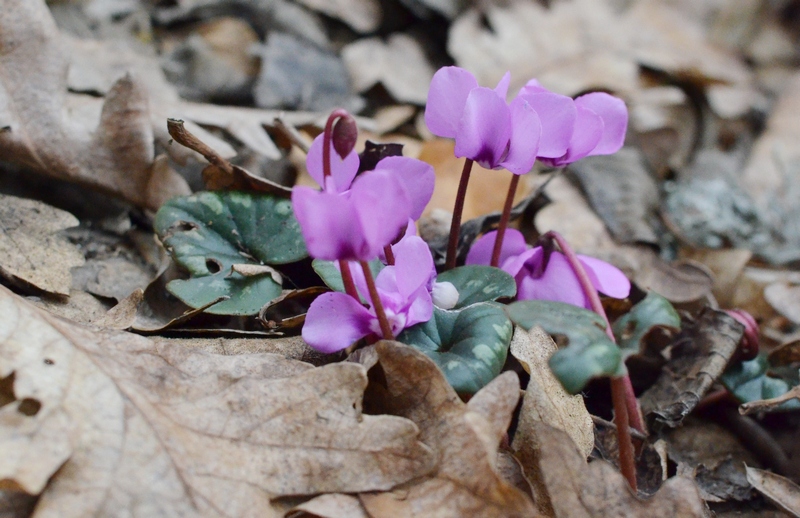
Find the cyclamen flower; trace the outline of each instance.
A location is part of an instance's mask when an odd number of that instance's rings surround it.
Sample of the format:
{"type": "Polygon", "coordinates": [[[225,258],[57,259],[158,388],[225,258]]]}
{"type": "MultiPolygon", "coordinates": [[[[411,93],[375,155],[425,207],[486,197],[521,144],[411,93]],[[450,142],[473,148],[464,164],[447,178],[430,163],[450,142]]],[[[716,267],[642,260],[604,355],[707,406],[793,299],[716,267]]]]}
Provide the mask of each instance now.
{"type": "MultiPolygon", "coordinates": [[[[427,244],[418,236],[408,236],[394,246],[395,264],[384,268],[376,277],[375,282],[381,302],[394,335],[415,324],[428,321],[433,315],[433,305],[429,285],[433,261],[427,244]]],[[[327,354],[344,349],[356,341],[370,334],[382,335],[379,322],[374,307],[365,307],[356,299],[343,293],[331,292],[319,296],[310,306],[302,332],[303,339],[314,348],[327,354]]],[[[353,278],[360,295],[369,300],[367,287],[363,275],[358,268],[353,268],[353,278]]]]}
{"type": "MultiPolygon", "coordinates": [[[[507,229],[501,252],[500,267],[515,278],[518,291],[517,296],[518,300],[547,300],[571,304],[588,309],[592,308],[572,268],[563,254],[557,251],[552,251],[546,261],[544,249],[540,246],[532,248],[528,246],[521,232],[514,229],[507,229]]],[[[583,255],[577,255],[596,289],[605,295],[616,298],[626,298],[630,291],[630,282],[619,269],[601,260],[583,255]]],[[[489,264],[497,232],[493,231],[486,234],[477,240],[470,250],[466,259],[466,264],[489,264]]]]}
{"type": "MultiPolygon", "coordinates": [[[[572,110],[562,106],[560,115],[553,112],[553,116],[572,123],[572,128],[569,132],[568,147],[560,153],[549,150],[539,153],[539,159],[552,166],[563,166],[588,156],[613,154],[623,146],[627,127],[628,113],[624,102],[620,99],[603,92],[593,92],[574,98],[572,110]]],[[[527,99],[543,118],[545,111],[553,105],[550,96],[554,95],[543,87],[535,80],[530,80],[517,96],[527,99]],[[536,102],[535,100],[543,96],[548,96],[545,100],[536,102]]]]}
{"type": "Polygon", "coordinates": [[[443,67],[435,73],[431,82],[426,105],[425,120],[431,132],[440,137],[455,138],[455,155],[473,160],[488,169],[505,168],[516,174],[524,174],[530,171],[536,159],[543,123],[534,108],[523,98],[517,97],[509,105],[505,100],[511,76],[507,72],[494,89],[479,86],[476,79],[469,71],[456,67],[443,67]]]}

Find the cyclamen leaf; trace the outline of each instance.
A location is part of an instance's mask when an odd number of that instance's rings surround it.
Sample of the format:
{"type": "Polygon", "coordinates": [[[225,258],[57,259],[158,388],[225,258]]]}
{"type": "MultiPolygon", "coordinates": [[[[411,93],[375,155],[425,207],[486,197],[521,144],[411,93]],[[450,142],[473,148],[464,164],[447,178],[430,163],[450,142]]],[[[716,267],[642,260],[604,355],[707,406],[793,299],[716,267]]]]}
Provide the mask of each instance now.
{"type": "Polygon", "coordinates": [[[569,344],[555,352],[549,361],[550,367],[567,392],[574,394],[579,393],[592,378],[606,376],[620,376],[626,372],[621,350],[606,336],[604,320],[596,313],[573,305],[549,301],[530,300],[514,302],[504,308],[512,322],[528,330],[536,326],[543,328],[548,334],[565,336],[569,344]]]}
{"type": "Polygon", "coordinates": [[[233,265],[273,265],[291,263],[307,256],[305,244],[289,200],[263,194],[229,191],[225,192],[204,192],[171,200],[160,209],[156,216],[154,226],[160,238],[177,263],[189,271],[190,279],[171,281],[166,288],[189,306],[198,308],[224,295],[231,298],[207,309],[208,313],[247,315],[255,314],[266,303],[281,294],[279,277],[267,271],[259,275],[246,276],[232,270],[233,265]]]}
{"type": "MultiPolygon", "coordinates": [[[[345,290],[341,274],[337,266],[336,262],[316,259],[312,263],[312,267],[326,285],[333,290],[344,293],[345,290]]],[[[368,262],[374,279],[378,274],[385,266],[378,258],[368,262]]]]}
{"type": "Polygon", "coordinates": [[[626,356],[640,352],[641,343],[651,332],[664,331],[668,333],[679,330],[681,325],[680,317],[670,302],[656,292],[650,291],[645,298],[632,307],[630,311],[618,319],[613,326],[613,330],[618,345],[626,356]]]}
{"type": "Polygon", "coordinates": [[[406,329],[398,336],[397,340],[420,350],[433,360],[444,373],[447,380],[458,393],[473,394],[499,375],[505,362],[513,330],[511,323],[498,305],[489,303],[479,303],[457,310],[444,310],[434,306],[434,315],[428,322],[419,324],[406,329]]]}
{"type": "MultiPolygon", "coordinates": [[[[774,398],[784,394],[800,383],[800,374],[796,368],[776,366],[771,363],[766,353],[762,353],[752,360],[737,363],[731,366],[720,376],[719,381],[742,403],[774,398]]],[[[800,401],[792,399],[775,408],[784,411],[800,409],[800,401]]]]}
{"type": "Polygon", "coordinates": [[[481,265],[467,265],[448,270],[438,275],[436,282],[449,282],[453,284],[459,293],[458,304],[452,309],[460,309],[476,303],[492,301],[505,297],[514,297],[516,293],[516,284],[513,277],[499,268],[481,265]]]}

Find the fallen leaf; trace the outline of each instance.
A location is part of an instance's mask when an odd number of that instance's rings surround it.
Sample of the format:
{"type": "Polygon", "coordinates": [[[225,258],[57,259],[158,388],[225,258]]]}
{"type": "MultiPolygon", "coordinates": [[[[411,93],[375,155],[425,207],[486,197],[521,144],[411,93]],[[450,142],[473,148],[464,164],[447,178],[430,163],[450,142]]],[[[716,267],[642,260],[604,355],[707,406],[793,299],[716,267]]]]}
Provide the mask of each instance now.
{"type": "Polygon", "coordinates": [[[696,261],[708,267],[714,276],[712,291],[720,306],[725,308],[738,307],[745,290],[740,290],[740,285],[743,281],[744,270],[753,255],[752,251],[745,249],[691,249],[681,248],[681,258],[696,261]]]}
{"type": "Polygon", "coordinates": [[[762,494],[770,501],[781,509],[795,517],[800,517],[800,487],[786,478],[767,471],[754,468],[747,466],[746,469],[747,480],[762,494]]]}
{"type": "Polygon", "coordinates": [[[311,9],[318,11],[334,18],[340,19],[355,30],[361,33],[370,33],[378,29],[382,20],[382,12],[379,0],[299,0],[298,3],[302,4],[311,9]]]}
{"type": "Polygon", "coordinates": [[[779,282],[768,285],[764,290],[764,297],[769,304],[779,313],[795,324],[800,324],[800,286],[790,284],[783,282],[779,282]]]}
{"type": "Polygon", "coordinates": [[[674,477],[665,481],[657,493],[648,500],[640,500],[631,491],[622,475],[605,461],[595,461],[587,465],[584,459],[563,432],[540,423],[537,427],[542,454],[539,465],[555,516],[559,518],[635,517],[648,518],[655,516],[707,517],[705,504],[700,497],[696,486],[690,479],[683,477],[674,477]]]}
{"type": "Polygon", "coordinates": [[[414,37],[401,33],[393,33],[385,42],[378,38],[360,39],[342,48],[342,58],[347,68],[356,91],[363,93],[380,82],[397,101],[421,105],[426,103],[429,85],[435,71],[429,63],[421,44],[414,37]]]}
{"type": "Polygon", "coordinates": [[[0,273],[7,278],[34,286],[42,291],[68,297],[72,283],[71,268],[84,265],[84,255],[63,236],[58,234],[61,230],[79,225],[79,221],[71,214],[38,201],[0,194],[0,273]]]}
{"type": "Polygon", "coordinates": [[[708,308],[703,310],[692,325],[684,327],[683,331],[676,337],[671,347],[670,358],[653,386],[641,395],[640,402],[644,414],[659,424],[675,427],[687,416],[721,375],[735,352],[743,334],[743,326],[725,313],[708,308]]]}
{"type": "Polygon", "coordinates": [[[189,193],[189,188],[185,181],[162,161],[156,161],[147,92],[135,78],[127,75],[116,81],[107,94],[100,113],[88,119],[72,111],[70,116],[63,115],[67,109],[65,76],[68,63],[53,20],[44,1],[5,0],[0,19],[0,50],[3,86],[0,90],[0,127],[8,128],[0,133],[0,144],[4,149],[4,159],[45,175],[73,182],[77,182],[124,199],[138,206],[154,210],[170,197],[189,193]]]}
{"type": "Polygon", "coordinates": [[[41,496],[36,511],[64,516],[111,515],[124,508],[133,516],[274,516],[269,499],[283,495],[384,490],[429,472],[435,464],[429,450],[418,441],[419,430],[412,422],[393,416],[362,415],[360,402],[367,383],[366,370],[358,364],[344,363],[317,368],[275,355],[219,356],[172,346],[158,346],[141,336],[76,326],[38,311],[3,288],[0,292],[0,379],[10,380],[12,400],[0,409],[0,477],[11,487],[41,496]]]}
{"type": "Polygon", "coordinates": [[[390,492],[361,494],[360,498],[369,515],[374,518],[391,517],[502,517],[531,516],[534,512],[533,504],[527,495],[504,480],[496,470],[497,447],[510,422],[510,418],[519,396],[519,384],[514,373],[505,373],[493,381],[473,397],[476,403],[463,404],[434,363],[420,352],[398,343],[382,341],[374,347],[386,382],[371,388],[379,406],[389,413],[409,418],[420,427],[420,440],[432,449],[440,461],[432,476],[402,486],[390,492]]]}
{"type": "Polygon", "coordinates": [[[304,516],[311,516],[321,518],[369,518],[357,497],[350,495],[337,493],[333,494],[324,494],[297,506],[292,509],[293,513],[286,515],[290,518],[300,518],[304,516]]]}

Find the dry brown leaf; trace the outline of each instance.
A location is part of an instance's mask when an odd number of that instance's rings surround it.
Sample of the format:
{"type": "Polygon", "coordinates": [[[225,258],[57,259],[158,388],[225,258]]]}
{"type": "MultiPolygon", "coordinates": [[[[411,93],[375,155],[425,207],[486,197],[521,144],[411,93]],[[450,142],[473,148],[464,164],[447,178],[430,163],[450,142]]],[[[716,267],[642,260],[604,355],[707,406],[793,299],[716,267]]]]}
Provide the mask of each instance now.
{"type": "Polygon", "coordinates": [[[800,324],[800,286],[796,285],[791,285],[784,282],[777,282],[767,286],[764,290],[764,297],[769,304],[779,313],[795,324],[800,324]]]}
{"type": "Polygon", "coordinates": [[[177,346],[159,346],[141,336],[76,326],[37,310],[3,288],[0,295],[0,379],[10,380],[8,393],[14,399],[0,409],[0,478],[6,486],[41,495],[36,512],[61,516],[111,516],[123,509],[131,516],[275,516],[269,501],[276,496],[387,489],[432,470],[435,461],[429,449],[417,441],[419,430],[412,422],[398,417],[362,415],[360,405],[367,379],[364,367],[347,362],[318,368],[271,354],[236,356],[211,355],[177,346]]]}
{"type": "Polygon", "coordinates": [[[108,93],[98,116],[88,118],[78,110],[64,113],[69,107],[66,102],[66,70],[68,65],[56,26],[44,2],[40,0],[2,0],[0,13],[0,67],[2,74],[0,92],[0,127],[7,128],[0,133],[0,147],[4,147],[4,159],[45,175],[83,184],[119,197],[146,209],[156,209],[169,198],[190,193],[184,179],[166,166],[166,162],[156,160],[147,94],[142,85],[129,75],[117,80],[108,93]]]}
{"type": "Polygon", "coordinates": [[[800,487],[786,478],[767,471],[746,466],[746,475],[749,483],[769,500],[781,509],[795,517],[800,518],[800,487]]]}
{"type": "Polygon", "coordinates": [[[744,269],[754,254],[749,250],[743,249],[691,249],[681,248],[681,258],[697,261],[708,267],[714,275],[712,292],[722,308],[734,307],[734,301],[741,300],[739,289],[744,269]]]}
{"type": "Polygon", "coordinates": [[[357,31],[363,33],[367,33],[374,32],[380,25],[382,18],[382,12],[379,0],[299,0],[298,3],[302,4],[312,9],[341,20],[357,31]]]}
{"type": "Polygon", "coordinates": [[[315,498],[293,508],[292,513],[287,515],[287,518],[301,518],[306,516],[310,516],[322,518],[369,518],[357,497],[350,495],[336,493],[321,495],[315,498]]]}
{"type": "Polygon", "coordinates": [[[103,317],[109,310],[109,305],[103,302],[88,292],[72,289],[69,293],[69,298],[65,300],[57,300],[49,297],[45,298],[29,297],[28,300],[36,306],[57,316],[82,324],[89,324],[103,317]]]}
{"type": "Polygon", "coordinates": [[[57,234],[64,229],[77,226],[80,222],[71,214],[38,201],[0,194],[0,274],[15,281],[21,281],[49,293],[65,296],[69,295],[72,283],[71,268],[84,265],[84,255],[63,236],[57,234]]]}
{"type": "Polygon", "coordinates": [[[359,495],[370,517],[501,517],[530,516],[534,513],[533,504],[527,495],[504,480],[496,469],[497,450],[501,437],[505,432],[519,396],[519,385],[515,374],[507,373],[494,380],[474,396],[475,403],[463,404],[436,365],[422,353],[400,343],[381,341],[375,347],[381,369],[385,377],[385,386],[373,387],[383,409],[392,414],[409,418],[419,426],[421,441],[432,448],[439,460],[438,468],[430,477],[404,485],[391,492],[359,495]]]}
{"type": "Polygon", "coordinates": [[[530,477],[535,478],[534,472],[541,445],[537,441],[535,430],[536,423],[541,422],[567,433],[584,457],[588,457],[594,447],[594,424],[581,395],[569,395],[565,390],[549,368],[548,359],[558,349],[552,338],[539,327],[534,327],[528,332],[518,326],[514,332],[510,348],[510,352],[530,375],[530,380],[526,389],[512,446],[530,477]]]}
{"type": "Polygon", "coordinates": [[[706,509],[694,483],[689,478],[675,477],[667,480],[653,497],[644,501],[637,498],[630,490],[623,476],[609,464],[603,461],[597,461],[587,464],[572,442],[560,431],[540,423],[536,426],[540,441],[543,446],[539,465],[556,518],[568,518],[639,517],[643,518],[662,517],[706,517],[706,509]]]}
{"type": "Polygon", "coordinates": [[[411,36],[400,33],[394,33],[385,42],[378,38],[360,39],[342,48],[342,58],[348,71],[356,91],[363,93],[378,83],[382,84],[395,100],[424,106],[427,99],[428,88],[434,72],[419,42],[411,36]]]}
{"type": "Polygon", "coordinates": [[[451,27],[448,48],[458,64],[476,73],[480,84],[493,86],[507,70],[512,70],[512,92],[534,76],[546,86],[561,93],[572,95],[593,88],[608,88],[624,94],[640,89],[639,64],[680,76],[693,78],[707,84],[720,83],[735,86],[752,100],[754,96],[748,71],[743,62],[734,55],[708,44],[704,29],[694,19],[664,3],[652,0],[635,2],[617,10],[611,1],[575,0],[555,2],[548,8],[539,3],[516,0],[511,2],[491,4],[483,9],[472,8],[456,20],[451,27]]]}

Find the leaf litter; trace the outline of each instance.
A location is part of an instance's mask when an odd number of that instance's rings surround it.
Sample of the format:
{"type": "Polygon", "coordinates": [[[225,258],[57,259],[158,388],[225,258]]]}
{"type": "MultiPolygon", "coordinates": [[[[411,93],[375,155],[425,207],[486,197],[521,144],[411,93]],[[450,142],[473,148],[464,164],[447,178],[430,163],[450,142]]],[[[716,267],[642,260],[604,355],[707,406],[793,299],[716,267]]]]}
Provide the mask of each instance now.
{"type": "MultiPolygon", "coordinates": [[[[0,1],[0,173],[10,174],[1,189],[72,211],[78,219],[43,204],[17,218],[28,228],[12,236],[15,243],[0,261],[4,283],[50,314],[3,290],[0,353],[0,447],[7,462],[0,466],[0,515],[135,515],[384,516],[692,516],[796,512],[798,451],[789,444],[797,429],[798,319],[794,142],[797,83],[796,17],[791,4],[567,0],[549,5],[519,1],[476,4],[436,0],[258,2],[182,1],[171,3],[0,1]],[[647,435],[635,432],[642,490],[635,496],[612,465],[617,444],[603,380],[589,380],[578,395],[569,396],[547,365],[550,355],[571,349],[563,335],[516,327],[502,373],[470,398],[456,393],[431,359],[401,344],[382,342],[351,355],[320,355],[296,335],[308,306],[293,295],[323,285],[302,260],[281,266],[283,302],[266,318],[220,315],[188,307],[165,289],[183,274],[144,245],[83,246],[107,232],[135,241],[152,234],[151,217],[168,199],[196,188],[257,190],[288,197],[299,160],[290,143],[315,136],[326,114],[315,111],[335,99],[362,110],[359,125],[377,129],[376,142],[405,142],[405,153],[436,165],[437,181],[428,230],[447,225],[460,167],[449,141],[433,139],[421,119],[428,81],[436,67],[454,62],[475,72],[481,84],[493,85],[507,69],[518,82],[532,76],[566,96],[600,88],[625,97],[632,113],[626,148],[621,154],[578,162],[536,196],[529,196],[548,176],[527,175],[513,217],[530,242],[549,229],[562,232],[578,251],[615,263],[636,283],[629,300],[604,304],[629,344],[622,354],[651,425],[647,435]],[[747,309],[761,324],[761,356],[741,363],[738,326],[716,309],[747,309]],[[58,179],[119,199],[106,220],[86,219],[58,179]],[[46,255],[33,274],[12,268],[15,254],[29,244],[46,255]],[[166,117],[177,117],[203,147],[171,144],[166,117]],[[659,293],[678,313],[633,311],[649,291],[659,293]],[[289,47],[298,49],[315,66],[295,67],[289,47]],[[298,76],[314,90],[295,89],[298,76]]],[[[496,224],[505,186],[495,172],[476,167],[468,194],[464,247],[496,224]]],[[[250,273],[233,260],[235,274],[250,273]]]]}

